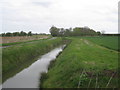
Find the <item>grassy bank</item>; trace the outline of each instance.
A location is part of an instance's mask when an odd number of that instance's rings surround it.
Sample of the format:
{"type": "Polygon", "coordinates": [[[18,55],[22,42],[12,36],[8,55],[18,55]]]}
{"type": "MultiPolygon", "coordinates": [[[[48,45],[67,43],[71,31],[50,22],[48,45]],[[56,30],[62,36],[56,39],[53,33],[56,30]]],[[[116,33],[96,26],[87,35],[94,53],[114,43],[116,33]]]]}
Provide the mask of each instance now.
{"type": "Polygon", "coordinates": [[[2,61],[3,65],[2,63],[3,67],[2,71],[3,73],[3,81],[4,81],[9,77],[13,75],[14,73],[15,72],[20,71],[18,69],[22,70],[24,68],[29,64],[30,64],[36,60],[38,59],[35,59],[39,57],[39,56],[44,54],[57,46],[63,43],[63,39],[61,38],[55,38],[57,39],[49,40],[40,40],[33,43],[28,43],[20,45],[17,45],[15,46],[2,49],[2,59],[3,63],[2,61]]]}
{"type": "Polygon", "coordinates": [[[117,79],[118,79],[117,73],[118,63],[118,52],[98,45],[91,42],[87,40],[79,38],[71,38],[72,40],[71,44],[66,48],[63,52],[56,60],[48,72],[48,73],[43,76],[41,80],[41,84],[40,87],[45,88],[88,88],[105,88],[117,87],[118,85],[117,79]]]}

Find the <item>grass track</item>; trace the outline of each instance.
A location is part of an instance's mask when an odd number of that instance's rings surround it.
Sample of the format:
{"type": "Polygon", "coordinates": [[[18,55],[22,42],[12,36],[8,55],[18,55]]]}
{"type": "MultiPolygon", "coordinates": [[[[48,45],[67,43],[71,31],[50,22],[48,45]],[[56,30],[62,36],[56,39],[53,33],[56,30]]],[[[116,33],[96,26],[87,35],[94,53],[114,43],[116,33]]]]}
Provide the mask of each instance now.
{"type": "Polygon", "coordinates": [[[117,82],[118,78],[117,77],[118,59],[118,52],[108,49],[93,43],[87,40],[79,38],[71,38],[72,40],[71,44],[65,49],[61,55],[57,58],[55,63],[54,63],[50,69],[47,74],[42,77],[41,82],[42,82],[40,86],[44,88],[83,88],[98,88],[98,87],[102,88],[109,87],[109,88],[113,87],[117,87],[117,82]],[[113,78],[110,80],[111,76],[113,78]],[[81,77],[82,72],[83,74],[81,77]],[[84,73],[83,72],[84,70],[84,73]]]}

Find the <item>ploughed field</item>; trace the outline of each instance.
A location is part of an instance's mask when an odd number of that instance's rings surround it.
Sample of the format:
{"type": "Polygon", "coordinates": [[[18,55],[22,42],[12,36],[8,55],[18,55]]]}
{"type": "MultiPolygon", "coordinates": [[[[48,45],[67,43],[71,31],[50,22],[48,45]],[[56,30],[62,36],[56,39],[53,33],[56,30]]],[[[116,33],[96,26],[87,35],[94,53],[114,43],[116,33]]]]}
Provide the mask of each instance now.
{"type": "Polygon", "coordinates": [[[65,48],[61,55],[57,58],[55,62],[51,65],[49,70],[48,73],[43,75],[41,79],[41,82],[40,87],[47,88],[114,88],[118,87],[118,53],[119,55],[118,48],[118,37],[73,37],[71,38],[67,37],[73,41],[67,46],[69,47],[65,48]]]}
{"type": "Polygon", "coordinates": [[[36,40],[45,39],[49,38],[51,36],[47,35],[35,35],[31,36],[22,36],[8,37],[0,37],[0,39],[2,39],[0,42],[1,45],[2,43],[2,46],[6,46],[11,45],[19,44],[23,42],[27,42],[36,40]]]}

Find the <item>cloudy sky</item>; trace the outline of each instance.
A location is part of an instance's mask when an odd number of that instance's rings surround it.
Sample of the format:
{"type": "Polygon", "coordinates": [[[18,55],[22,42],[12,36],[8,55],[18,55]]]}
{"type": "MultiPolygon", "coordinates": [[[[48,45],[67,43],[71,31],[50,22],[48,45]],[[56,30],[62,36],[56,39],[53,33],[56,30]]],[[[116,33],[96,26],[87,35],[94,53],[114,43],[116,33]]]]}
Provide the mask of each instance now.
{"type": "Polygon", "coordinates": [[[27,31],[25,32],[31,31],[35,33],[49,33],[49,28],[53,25],[57,27],[69,28],[70,27],[82,27],[87,26],[97,31],[100,31],[105,30],[106,33],[118,33],[118,1],[120,0],[1,0],[0,3],[0,22],[2,25],[0,24],[0,32],[9,32],[22,31],[20,30],[27,31]]]}

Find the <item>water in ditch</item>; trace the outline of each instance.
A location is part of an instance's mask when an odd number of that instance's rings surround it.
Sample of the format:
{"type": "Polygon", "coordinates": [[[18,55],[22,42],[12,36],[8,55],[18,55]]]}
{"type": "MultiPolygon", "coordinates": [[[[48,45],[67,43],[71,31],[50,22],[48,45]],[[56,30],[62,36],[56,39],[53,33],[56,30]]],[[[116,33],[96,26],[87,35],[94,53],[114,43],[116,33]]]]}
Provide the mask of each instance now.
{"type": "Polygon", "coordinates": [[[54,49],[46,54],[44,54],[41,58],[36,61],[31,65],[27,68],[26,68],[20,72],[18,73],[14,76],[8,79],[2,84],[2,88],[39,88],[41,74],[44,72],[47,72],[48,71],[48,67],[50,63],[50,61],[55,60],[58,54],[64,49],[65,45],[63,45],[59,47],[54,49]]]}

